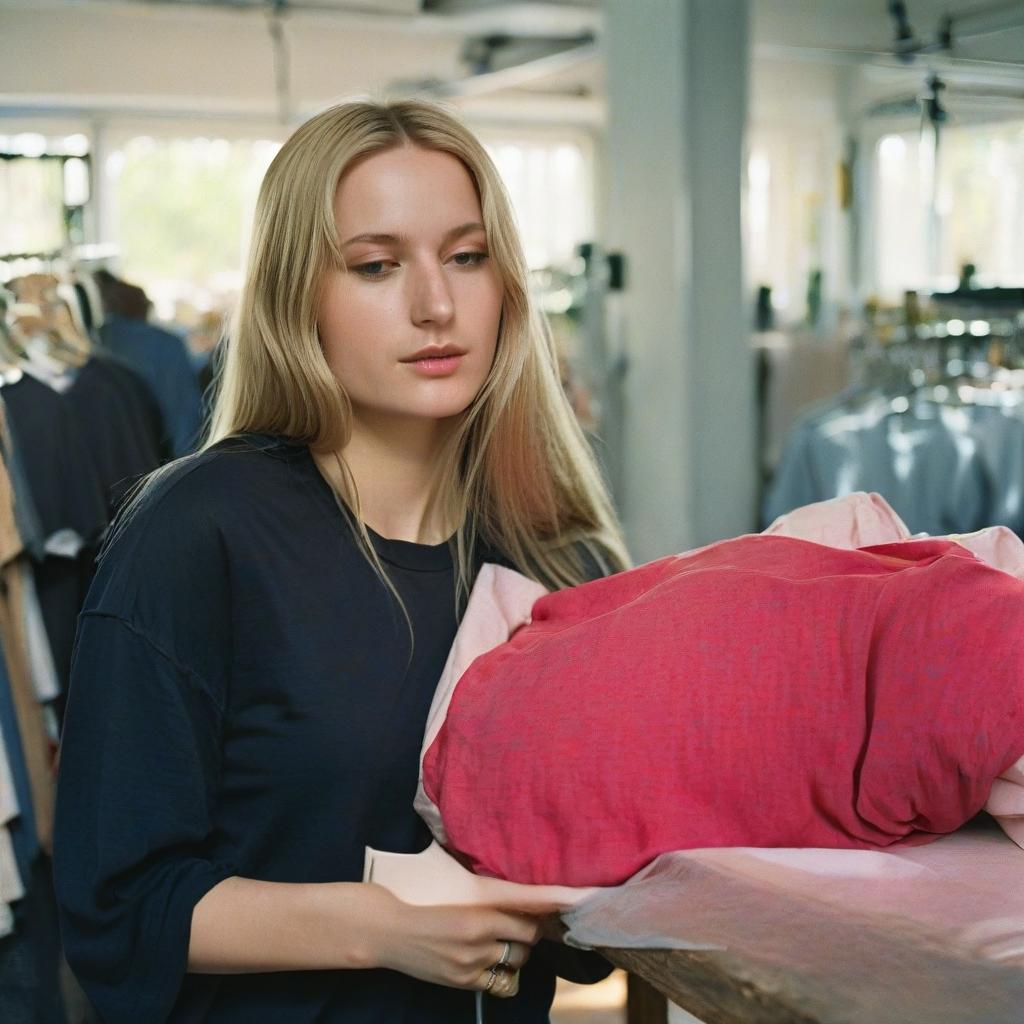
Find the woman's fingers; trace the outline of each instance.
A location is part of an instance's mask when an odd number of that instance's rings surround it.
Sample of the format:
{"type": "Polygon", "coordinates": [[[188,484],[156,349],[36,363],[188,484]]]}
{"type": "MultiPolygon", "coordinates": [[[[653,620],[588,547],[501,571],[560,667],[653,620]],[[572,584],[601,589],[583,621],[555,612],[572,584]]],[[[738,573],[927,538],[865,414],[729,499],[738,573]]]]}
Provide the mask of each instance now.
{"type": "Polygon", "coordinates": [[[531,949],[530,945],[509,940],[499,941],[500,951],[495,963],[496,965],[514,970],[520,969],[529,959],[531,949]]]}
{"type": "Polygon", "coordinates": [[[531,950],[528,944],[505,940],[500,943],[501,950],[496,961],[487,968],[481,979],[482,990],[497,998],[510,998],[516,995],[519,989],[520,970],[529,958],[531,950]]]}
{"type": "Polygon", "coordinates": [[[494,965],[482,974],[478,986],[481,990],[497,998],[510,998],[518,994],[520,977],[519,970],[500,966],[494,965]]]}
{"type": "Polygon", "coordinates": [[[531,946],[537,942],[541,935],[541,922],[537,918],[507,911],[493,911],[494,916],[487,926],[495,929],[494,933],[501,941],[508,940],[525,945],[531,946]]]}
{"type": "Polygon", "coordinates": [[[518,970],[529,960],[532,945],[541,937],[539,921],[518,911],[470,906],[425,906],[405,904],[393,898],[393,916],[389,927],[387,915],[381,915],[385,925],[375,961],[377,965],[395,969],[430,982],[461,988],[485,990],[499,997],[510,997],[519,990],[518,970]]]}

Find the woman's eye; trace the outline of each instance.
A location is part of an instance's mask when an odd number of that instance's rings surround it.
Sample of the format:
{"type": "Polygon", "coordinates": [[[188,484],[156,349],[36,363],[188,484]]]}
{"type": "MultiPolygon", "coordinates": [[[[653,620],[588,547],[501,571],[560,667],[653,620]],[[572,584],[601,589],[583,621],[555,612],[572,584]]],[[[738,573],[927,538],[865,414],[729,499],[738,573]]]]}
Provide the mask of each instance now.
{"type": "Polygon", "coordinates": [[[373,261],[352,268],[362,276],[369,278],[377,278],[385,276],[385,261],[373,261]]]}
{"type": "Polygon", "coordinates": [[[469,251],[457,253],[451,258],[460,266],[477,266],[483,263],[488,257],[488,253],[484,252],[469,251]]]}
{"type": "MultiPolygon", "coordinates": [[[[389,266],[393,261],[378,260],[365,263],[352,267],[353,271],[367,279],[381,279],[389,274],[389,266]]],[[[471,251],[466,251],[452,255],[451,260],[459,267],[473,267],[481,265],[489,256],[487,252],[471,251]]]]}

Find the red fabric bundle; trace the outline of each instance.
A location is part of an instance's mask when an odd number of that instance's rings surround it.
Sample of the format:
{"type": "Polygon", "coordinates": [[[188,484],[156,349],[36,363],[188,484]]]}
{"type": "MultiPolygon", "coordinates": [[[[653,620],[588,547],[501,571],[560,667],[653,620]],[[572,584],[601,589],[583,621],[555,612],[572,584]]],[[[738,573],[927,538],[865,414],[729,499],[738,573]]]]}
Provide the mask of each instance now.
{"type": "Polygon", "coordinates": [[[792,846],[870,848],[922,842],[953,830],[983,807],[994,779],[1024,752],[1024,582],[990,567],[954,543],[930,539],[847,551],[781,536],[746,536],[543,597],[534,605],[532,622],[473,663],[458,682],[443,726],[423,758],[423,790],[438,805],[450,846],[478,873],[534,884],[617,885],[664,851],[715,846],[792,846]]]}

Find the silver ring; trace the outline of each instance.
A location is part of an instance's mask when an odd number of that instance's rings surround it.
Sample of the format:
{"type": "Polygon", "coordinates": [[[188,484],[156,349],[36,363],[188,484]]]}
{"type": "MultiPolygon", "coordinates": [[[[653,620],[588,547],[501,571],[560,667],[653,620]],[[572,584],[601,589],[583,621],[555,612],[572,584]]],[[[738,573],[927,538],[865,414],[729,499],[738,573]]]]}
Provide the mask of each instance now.
{"type": "Polygon", "coordinates": [[[503,954],[495,966],[498,967],[505,967],[509,962],[511,954],[511,941],[505,941],[503,954]]]}

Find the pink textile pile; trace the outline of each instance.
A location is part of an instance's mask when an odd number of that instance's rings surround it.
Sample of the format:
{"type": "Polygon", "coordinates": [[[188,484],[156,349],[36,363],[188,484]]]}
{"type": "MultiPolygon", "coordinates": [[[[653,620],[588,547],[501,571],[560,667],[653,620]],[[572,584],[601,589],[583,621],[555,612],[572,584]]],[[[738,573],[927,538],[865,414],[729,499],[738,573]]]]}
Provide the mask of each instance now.
{"type": "MultiPolygon", "coordinates": [[[[582,886],[618,884],[665,851],[726,846],[882,848],[924,842],[956,828],[984,806],[993,784],[1024,752],[1024,580],[994,568],[962,545],[945,539],[906,540],[906,529],[877,496],[860,495],[822,516],[803,514],[770,529],[539,598],[526,625],[521,611],[503,611],[516,631],[506,643],[491,625],[494,647],[441,687],[423,759],[419,806],[440,837],[477,873],[523,882],[582,886]],[[875,546],[843,550],[843,535],[875,546]],[[816,534],[811,541],[786,535],[788,528],[816,534]]],[[[990,535],[972,542],[985,548],[1006,540],[990,535]]]]}
{"type": "MultiPolygon", "coordinates": [[[[797,537],[842,548],[852,548],[909,539],[909,531],[892,508],[879,495],[859,492],[847,496],[803,507],[780,517],[766,530],[765,534],[797,537]]],[[[968,549],[983,562],[1024,581],[1024,544],[1014,532],[1003,526],[994,526],[973,533],[946,538],[968,549]]],[[[1024,848],[1024,756],[995,779],[984,809],[996,819],[1002,828],[1020,847],[1024,848]]]]}

